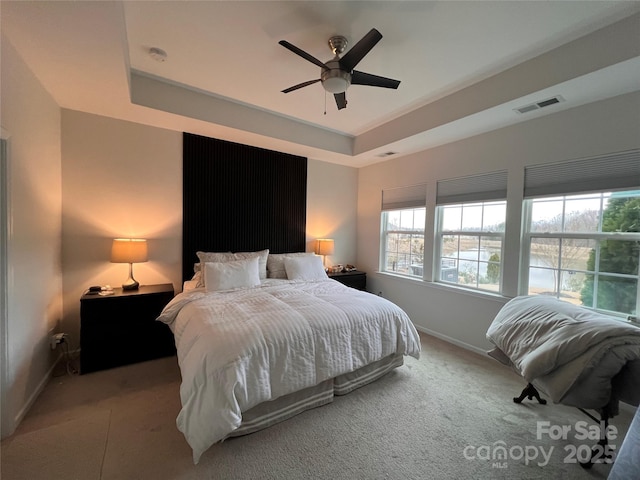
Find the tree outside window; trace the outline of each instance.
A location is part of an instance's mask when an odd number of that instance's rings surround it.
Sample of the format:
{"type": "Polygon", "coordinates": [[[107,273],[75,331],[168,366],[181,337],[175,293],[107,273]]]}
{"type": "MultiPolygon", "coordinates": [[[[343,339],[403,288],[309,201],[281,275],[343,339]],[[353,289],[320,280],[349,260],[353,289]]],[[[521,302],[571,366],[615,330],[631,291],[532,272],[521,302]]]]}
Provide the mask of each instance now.
{"type": "MultiPolygon", "coordinates": [[[[581,292],[582,303],[587,306],[593,306],[601,309],[632,314],[637,314],[638,268],[640,257],[640,240],[602,240],[597,247],[591,250],[587,262],[587,270],[595,273],[587,274],[581,292]],[[637,278],[628,278],[633,275],[637,278]]],[[[630,198],[616,198],[612,196],[603,214],[602,232],[640,232],[640,197],[630,198]]]]}

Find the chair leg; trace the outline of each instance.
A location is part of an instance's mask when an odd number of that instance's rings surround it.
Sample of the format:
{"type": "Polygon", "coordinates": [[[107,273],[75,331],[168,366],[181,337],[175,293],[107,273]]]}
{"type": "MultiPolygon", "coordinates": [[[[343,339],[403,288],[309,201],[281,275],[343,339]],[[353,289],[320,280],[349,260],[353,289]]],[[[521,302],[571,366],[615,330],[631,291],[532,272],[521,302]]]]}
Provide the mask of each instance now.
{"type": "Polygon", "coordinates": [[[539,393],[535,387],[530,383],[528,383],[521,393],[519,397],[514,397],[513,400],[516,403],[521,403],[526,396],[530,401],[535,397],[540,404],[544,405],[547,403],[546,400],[541,398],[539,393]]]}

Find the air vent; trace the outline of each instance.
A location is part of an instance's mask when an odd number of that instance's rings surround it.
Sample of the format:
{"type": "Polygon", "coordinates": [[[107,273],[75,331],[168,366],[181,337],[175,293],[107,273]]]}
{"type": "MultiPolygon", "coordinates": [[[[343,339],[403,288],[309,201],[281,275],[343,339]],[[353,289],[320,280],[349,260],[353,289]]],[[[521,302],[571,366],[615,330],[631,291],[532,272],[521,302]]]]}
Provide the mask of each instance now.
{"type": "Polygon", "coordinates": [[[536,110],[540,108],[537,104],[532,104],[527,106],[516,109],[519,113],[525,113],[536,110]]]}
{"type": "Polygon", "coordinates": [[[522,114],[537,110],[545,107],[559,103],[564,101],[563,97],[558,95],[548,99],[538,102],[521,107],[514,109],[518,113],[522,114]]]}
{"type": "Polygon", "coordinates": [[[389,151],[387,152],[385,152],[378,155],[377,156],[382,158],[394,155],[398,153],[399,152],[389,151]]]}

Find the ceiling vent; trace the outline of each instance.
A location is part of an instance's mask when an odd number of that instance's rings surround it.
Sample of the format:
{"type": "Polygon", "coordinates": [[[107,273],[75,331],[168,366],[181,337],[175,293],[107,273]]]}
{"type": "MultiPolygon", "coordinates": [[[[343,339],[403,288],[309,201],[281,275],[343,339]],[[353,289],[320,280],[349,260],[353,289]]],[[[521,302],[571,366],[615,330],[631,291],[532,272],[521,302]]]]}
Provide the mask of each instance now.
{"type": "Polygon", "coordinates": [[[390,151],[386,151],[388,152],[384,152],[376,156],[382,158],[394,155],[398,153],[399,152],[390,151]]]}
{"type": "Polygon", "coordinates": [[[542,108],[559,103],[564,101],[562,96],[557,95],[548,99],[538,102],[524,106],[514,109],[518,113],[522,114],[541,109],[542,108]]]}

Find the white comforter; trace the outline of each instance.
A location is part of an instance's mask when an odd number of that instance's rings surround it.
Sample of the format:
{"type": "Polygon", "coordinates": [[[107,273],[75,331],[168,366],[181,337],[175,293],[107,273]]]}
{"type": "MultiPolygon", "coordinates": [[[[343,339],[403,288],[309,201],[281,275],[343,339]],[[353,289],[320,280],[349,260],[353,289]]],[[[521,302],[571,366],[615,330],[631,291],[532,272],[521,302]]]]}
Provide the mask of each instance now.
{"type": "Polygon", "coordinates": [[[637,384],[640,379],[640,328],[598,313],[551,297],[537,296],[523,296],[512,299],[500,310],[487,331],[487,338],[500,350],[489,354],[499,359],[500,351],[523,378],[549,395],[553,401],[588,408],[601,407],[607,403],[612,391],[612,378],[624,369],[617,394],[619,399],[637,404],[638,392],[637,384]],[[580,389],[569,398],[571,389],[580,389]]]}
{"type": "Polygon", "coordinates": [[[395,353],[401,353],[418,358],[420,353],[419,337],[409,318],[399,307],[380,297],[346,287],[335,281],[327,279],[313,282],[294,282],[283,280],[267,280],[259,287],[219,293],[207,293],[201,288],[177,295],[157,319],[170,325],[174,333],[182,376],[181,395],[182,408],[176,424],[193,450],[194,463],[214,443],[223,439],[242,424],[242,412],[259,404],[317,384],[323,381],[354,370],[395,353]]]}

